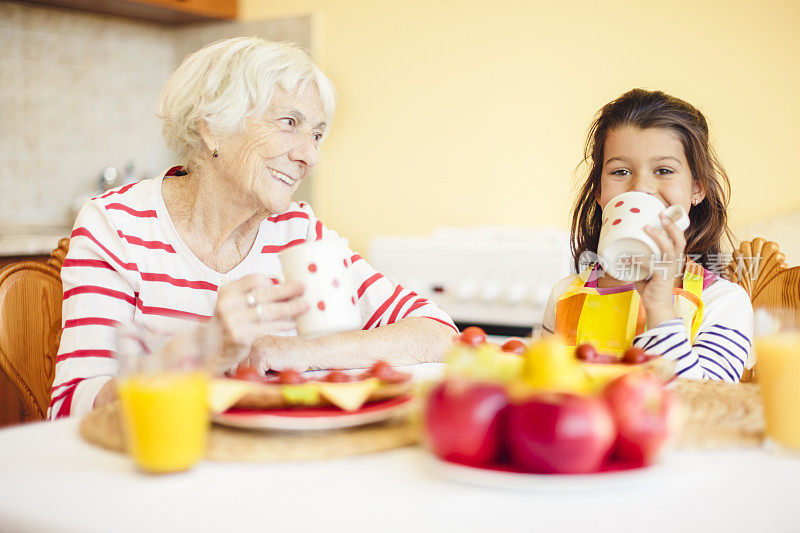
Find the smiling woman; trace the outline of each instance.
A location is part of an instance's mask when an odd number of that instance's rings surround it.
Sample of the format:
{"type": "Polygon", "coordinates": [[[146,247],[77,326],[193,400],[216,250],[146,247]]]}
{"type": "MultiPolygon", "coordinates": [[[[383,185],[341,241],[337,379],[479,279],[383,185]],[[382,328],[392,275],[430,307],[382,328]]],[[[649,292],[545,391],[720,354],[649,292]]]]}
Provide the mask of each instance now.
{"type": "Polygon", "coordinates": [[[326,126],[320,92],[315,86],[308,86],[298,93],[290,93],[279,87],[272,96],[272,103],[263,115],[251,115],[246,117],[236,135],[221,136],[215,133],[205,121],[199,122],[198,129],[204,145],[212,154],[212,160],[199,167],[198,173],[210,169],[229,183],[227,191],[233,197],[252,202],[256,209],[260,208],[271,213],[280,213],[288,210],[293,193],[318,162],[320,145],[326,126]]]}
{"type": "Polygon", "coordinates": [[[292,194],[318,163],[320,146],[332,121],[335,100],[333,85],[301,49],[252,37],[216,42],[188,56],[163,87],[158,108],[165,138],[180,163],[162,176],[119,188],[86,202],[76,220],[62,274],[64,288],[63,327],[49,414],[51,418],[85,412],[116,397],[115,325],[124,323],[177,333],[187,329],[203,336],[209,328],[217,332],[222,342],[211,363],[218,372],[232,370],[243,361],[266,370],[365,367],[380,359],[399,364],[439,360],[456,329],[449,317],[428,300],[384,277],[352,250],[346,262],[363,329],[308,339],[297,336],[293,319],[308,310],[300,284],[278,282],[283,277],[277,253],[303,242],[339,238],[316,218],[309,204],[292,202],[292,194]]]}

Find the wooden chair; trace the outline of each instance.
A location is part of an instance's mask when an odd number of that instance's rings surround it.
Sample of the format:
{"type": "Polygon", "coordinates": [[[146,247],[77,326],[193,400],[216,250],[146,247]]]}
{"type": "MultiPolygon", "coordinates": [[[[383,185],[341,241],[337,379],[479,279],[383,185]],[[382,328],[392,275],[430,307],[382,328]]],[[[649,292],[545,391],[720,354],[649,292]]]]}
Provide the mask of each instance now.
{"type": "MultiPolygon", "coordinates": [[[[738,249],[734,251],[732,260],[726,268],[724,277],[744,288],[749,294],[754,308],[779,309],[795,310],[800,316],[800,266],[787,268],[784,254],[780,252],[778,244],[759,238],[749,241],[743,241],[738,249]]],[[[756,365],[742,376],[742,381],[756,381],[756,365]]]]}
{"type": "Polygon", "coordinates": [[[11,264],[0,270],[0,371],[0,426],[46,418],[61,332],[62,287],[60,271],[69,246],[69,239],[63,238],[46,263],[30,261],[11,264]]]}

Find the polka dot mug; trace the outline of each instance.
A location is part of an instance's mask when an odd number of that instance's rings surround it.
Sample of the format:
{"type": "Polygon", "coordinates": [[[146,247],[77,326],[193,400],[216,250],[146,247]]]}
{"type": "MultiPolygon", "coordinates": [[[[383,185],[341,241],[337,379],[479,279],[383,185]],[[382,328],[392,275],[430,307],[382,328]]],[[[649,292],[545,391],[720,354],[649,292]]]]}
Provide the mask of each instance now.
{"type": "Polygon", "coordinates": [[[644,231],[644,226],[661,227],[659,216],[663,212],[675,222],[678,227],[685,231],[689,226],[689,218],[684,208],[679,205],[666,206],[653,195],[637,191],[631,191],[621,194],[610,200],[603,210],[601,231],[598,246],[598,259],[604,271],[619,280],[632,282],[647,279],[657,267],[661,251],[656,243],[644,231]]]}
{"type": "Polygon", "coordinates": [[[301,282],[305,288],[302,298],[309,304],[309,310],[296,318],[298,334],[305,336],[317,336],[346,331],[361,329],[361,318],[351,276],[348,249],[345,241],[341,239],[324,239],[317,241],[311,241],[291,247],[280,254],[284,280],[301,282]]]}

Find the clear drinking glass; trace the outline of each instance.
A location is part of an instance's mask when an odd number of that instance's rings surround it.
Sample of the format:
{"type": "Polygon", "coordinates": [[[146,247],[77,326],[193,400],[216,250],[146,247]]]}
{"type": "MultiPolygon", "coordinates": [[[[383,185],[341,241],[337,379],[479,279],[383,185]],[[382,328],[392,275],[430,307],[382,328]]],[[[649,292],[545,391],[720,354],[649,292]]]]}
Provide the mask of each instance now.
{"type": "Polygon", "coordinates": [[[118,328],[118,344],[117,357],[120,363],[118,387],[125,423],[129,451],[140,468],[148,472],[162,473],[186,470],[192,467],[204,454],[209,426],[209,415],[207,405],[209,378],[204,366],[204,354],[208,345],[207,327],[178,335],[171,335],[132,325],[123,325],[118,328]]]}
{"type": "Polygon", "coordinates": [[[800,312],[793,310],[779,310],[775,311],[757,310],[756,315],[755,341],[754,345],[757,362],[757,379],[760,384],[766,419],[766,434],[771,444],[781,450],[800,452],[800,312]]]}

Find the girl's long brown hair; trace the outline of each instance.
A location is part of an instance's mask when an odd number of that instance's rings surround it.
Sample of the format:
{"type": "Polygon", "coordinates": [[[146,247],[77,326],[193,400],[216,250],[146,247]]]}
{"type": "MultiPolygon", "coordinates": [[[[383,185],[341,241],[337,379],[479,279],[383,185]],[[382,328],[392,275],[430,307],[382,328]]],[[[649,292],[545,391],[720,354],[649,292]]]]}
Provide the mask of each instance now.
{"type": "Polygon", "coordinates": [[[602,221],[602,210],[595,199],[599,196],[604,153],[604,144],[609,132],[619,127],[632,126],[639,128],[668,128],[679,136],[694,179],[705,190],[705,199],[690,209],[690,226],[686,234],[687,243],[685,253],[706,268],[712,268],[719,259],[720,243],[724,236],[732,244],[733,238],[728,226],[726,209],[729,201],[730,185],[728,177],[713,148],[710,144],[708,124],[703,114],[689,103],[659,91],[634,89],[605,105],[591,125],[584,150],[584,162],[590,165],[589,174],[581,187],[572,211],[571,234],[571,250],[575,267],[579,271],[580,255],[587,251],[596,253],[602,221]]]}

